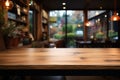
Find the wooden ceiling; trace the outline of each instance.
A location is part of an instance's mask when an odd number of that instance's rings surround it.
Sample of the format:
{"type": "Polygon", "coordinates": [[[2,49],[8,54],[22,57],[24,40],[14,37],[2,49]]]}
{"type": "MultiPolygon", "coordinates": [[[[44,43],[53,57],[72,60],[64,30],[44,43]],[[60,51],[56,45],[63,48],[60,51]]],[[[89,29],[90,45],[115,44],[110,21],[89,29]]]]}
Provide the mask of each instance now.
{"type": "MultiPolygon", "coordinates": [[[[85,9],[92,10],[99,10],[101,6],[103,8],[101,9],[108,10],[114,9],[114,0],[39,0],[39,1],[43,6],[45,8],[49,10],[62,10],[63,8],[63,7],[62,3],[65,2],[66,2],[66,9],[69,10],[81,10],[85,9]]],[[[120,5],[120,0],[117,0],[117,8],[120,9],[119,3],[120,5]]]]}

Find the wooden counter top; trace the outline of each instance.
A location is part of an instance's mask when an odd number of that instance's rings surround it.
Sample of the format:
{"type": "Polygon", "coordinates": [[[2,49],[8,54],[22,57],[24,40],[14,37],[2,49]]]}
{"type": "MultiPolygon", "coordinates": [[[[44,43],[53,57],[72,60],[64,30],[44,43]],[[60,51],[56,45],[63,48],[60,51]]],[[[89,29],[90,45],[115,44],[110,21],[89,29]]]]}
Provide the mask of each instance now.
{"type": "Polygon", "coordinates": [[[17,49],[2,51],[0,51],[0,69],[4,70],[7,69],[41,69],[120,69],[120,49],[118,48],[20,48],[22,49],[17,49]]]}

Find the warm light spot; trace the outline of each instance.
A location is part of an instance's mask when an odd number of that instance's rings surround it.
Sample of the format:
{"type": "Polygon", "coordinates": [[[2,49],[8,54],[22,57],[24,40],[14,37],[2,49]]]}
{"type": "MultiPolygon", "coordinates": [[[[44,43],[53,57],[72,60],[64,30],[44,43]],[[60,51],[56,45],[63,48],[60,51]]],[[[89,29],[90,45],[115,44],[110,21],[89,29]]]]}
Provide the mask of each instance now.
{"type": "Polygon", "coordinates": [[[10,8],[11,10],[13,6],[13,2],[9,0],[6,0],[5,3],[5,8],[9,10],[10,8]]]}
{"type": "Polygon", "coordinates": [[[65,1],[63,4],[62,2],[62,5],[66,5],[65,1]]]}
{"type": "Polygon", "coordinates": [[[90,26],[90,22],[86,22],[85,26],[86,24],[86,26],[90,26]]]}
{"type": "Polygon", "coordinates": [[[107,17],[107,15],[104,16],[107,17]]]}
{"type": "Polygon", "coordinates": [[[119,15],[119,13],[116,13],[116,15],[119,15]]]}
{"type": "Polygon", "coordinates": [[[29,4],[29,5],[33,5],[33,1],[31,0],[29,4]]]}
{"type": "Polygon", "coordinates": [[[101,5],[100,8],[101,9],[103,9],[101,5]]]}
{"type": "Polygon", "coordinates": [[[95,37],[93,35],[89,37],[92,39],[95,37]]]}
{"type": "Polygon", "coordinates": [[[66,9],[66,7],[63,7],[63,9],[66,9]]]}
{"type": "Polygon", "coordinates": [[[53,48],[56,49],[56,46],[53,48]]]}
{"type": "Polygon", "coordinates": [[[99,13],[97,10],[95,14],[96,16],[100,14],[99,13]]]}
{"type": "Polygon", "coordinates": [[[8,0],[5,2],[5,6],[8,7],[10,6],[10,4],[9,0],[8,0]]]}
{"type": "Polygon", "coordinates": [[[53,26],[50,26],[50,28],[53,28],[53,26]]]}
{"type": "Polygon", "coordinates": [[[118,15],[114,14],[111,18],[111,21],[119,21],[120,19],[120,17],[118,15]]]}
{"type": "Polygon", "coordinates": [[[113,20],[116,21],[117,19],[117,17],[114,17],[113,20]]]}
{"type": "Polygon", "coordinates": [[[79,25],[78,23],[78,27],[81,27],[80,23],[79,25]]]}
{"type": "Polygon", "coordinates": [[[96,24],[98,22],[96,19],[96,24]]]}
{"type": "Polygon", "coordinates": [[[100,22],[100,19],[98,19],[98,22],[100,22]]]}

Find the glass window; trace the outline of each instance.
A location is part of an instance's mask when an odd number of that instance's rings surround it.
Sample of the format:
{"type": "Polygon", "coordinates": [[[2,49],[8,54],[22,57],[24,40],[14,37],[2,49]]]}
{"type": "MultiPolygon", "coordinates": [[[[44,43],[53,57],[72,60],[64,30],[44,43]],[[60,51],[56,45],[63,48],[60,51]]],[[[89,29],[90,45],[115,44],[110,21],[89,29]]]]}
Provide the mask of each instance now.
{"type": "MultiPolygon", "coordinates": [[[[118,26],[119,28],[118,23],[120,22],[116,21],[109,21],[109,28],[108,35],[111,42],[116,42],[118,39],[118,26]]],[[[111,11],[109,13],[111,17],[113,15],[113,11],[111,11]]],[[[118,12],[117,15],[119,15],[118,12]]]]}
{"type": "Polygon", "coordinates": [[[77,10],[67,10],[67,12],[63,10],[58,10],[60,11],[54,10],[56,11],[50,11],[49,15],[50,17],[49,21],[50,25],[49,23],[50,33],[50,38],[57,40],[61,39],[65,39],[67,36],[67,40],[66,42],[68,47],[72,46],[71,47],[75,46],[75,37],[78,37],[83,39],[83,28],[84,24],[83,26],[84,20],[83,11],[77,10]]]}
{"type": "Polygon", "coordinates": [[[30,32],[33,33],[34,33],[33,30],[34,30],[33,23],[33,19],[34,21],[33,16],[33,11],[31,10],[29,10],[29,20],[30,26],[29,24],[30,28],[30,32]]]}
{"type": "Polygon", "coordinates": [[[90,24],[88,32],[88,38],[95,40],[95,41],[100,43],[104,43],[107,37],[107,15],[105,10],[92,10],[88,11],[88,18],[90,22],[90,24]]]}
{"type": "Polygon", "coordinates": [[[63,27],[65,24],[65,11],[63,10],[57,11],[59,10],[54,10],[56,11],[50,11],[49,14],[50,18],[49,19],[49,24],[50,34],[50,38],[53,39],[59,39],[57,40],[62,39],[63,39],[64,36],[63,27]]]}

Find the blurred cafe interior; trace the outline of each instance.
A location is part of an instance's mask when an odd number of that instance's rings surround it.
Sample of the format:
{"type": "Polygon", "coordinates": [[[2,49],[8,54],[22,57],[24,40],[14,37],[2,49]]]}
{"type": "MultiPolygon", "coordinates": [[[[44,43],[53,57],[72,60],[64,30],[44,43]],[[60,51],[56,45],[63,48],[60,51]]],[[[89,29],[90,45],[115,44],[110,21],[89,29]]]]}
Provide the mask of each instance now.
{"type": "MultiPolygon", "coordinates": [[[[2,70],[25,69],[39,69],[37,70],[46,69],[83,69],[111,69],[115,69],[117,68],[120,72],[120,57],[119,59],[120,53],[120,14],[120,0],[0,0],[0,73],[2,73],[2,70]]],[[[17,76],[0,76],[0,80],[4,80],[4,78],[10,80],[100,80],[120,80],[120,77],[100,76],[84,76],[78,77],[80,76],[62,76],[34,77],[29,78],[30,76],[25,77],[17,76]]]]}

